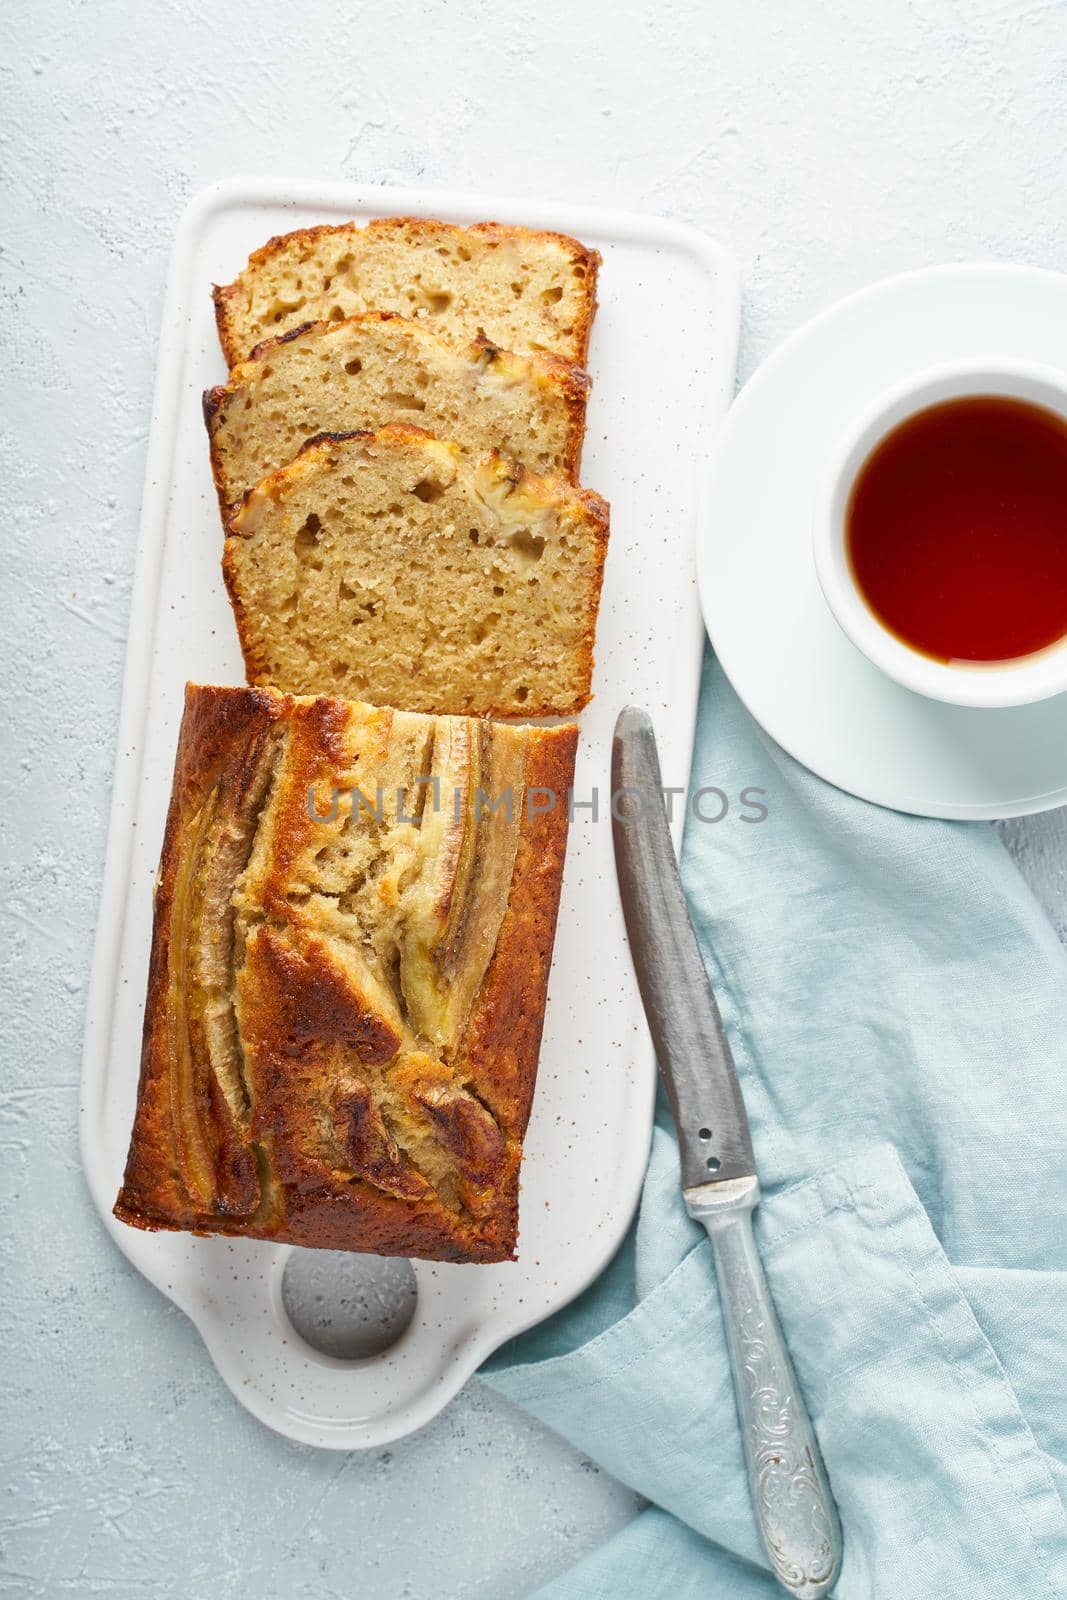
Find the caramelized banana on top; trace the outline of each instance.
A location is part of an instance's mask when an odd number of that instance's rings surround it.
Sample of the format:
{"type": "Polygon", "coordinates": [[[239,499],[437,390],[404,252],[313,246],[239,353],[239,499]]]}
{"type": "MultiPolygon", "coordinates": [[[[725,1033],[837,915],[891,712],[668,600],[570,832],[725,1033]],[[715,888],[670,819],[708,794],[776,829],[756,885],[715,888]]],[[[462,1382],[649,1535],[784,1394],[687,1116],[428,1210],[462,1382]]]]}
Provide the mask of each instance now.
{"type": "Polygon", "coordinates": [[[189,687],[160,871],[138,1104],[127,1169],[115,1213],[130,1225],[248,1235],[302,1244],[462,1261],[511,1258],[517,1234],[518,1167],[533,1091],[564,853],[577,729],[521,727],[451,716],[427,716],[326,698],[296,698],[266,690],[189,687]]]}

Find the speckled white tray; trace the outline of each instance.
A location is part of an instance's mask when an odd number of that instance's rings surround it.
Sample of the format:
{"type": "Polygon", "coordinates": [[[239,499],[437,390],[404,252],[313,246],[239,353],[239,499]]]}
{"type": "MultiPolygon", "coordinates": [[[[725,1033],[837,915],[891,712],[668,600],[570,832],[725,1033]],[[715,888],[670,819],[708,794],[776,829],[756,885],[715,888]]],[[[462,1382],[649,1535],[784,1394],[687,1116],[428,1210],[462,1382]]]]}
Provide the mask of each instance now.
{"type": "Polygon", "coordinates": [[[666,783],[684,784],[688,776],[702,640],[694,573],[698,494],[716,427],[733,390],[738,322],[737,276],[728,255],[697,231],[655,218],[489,197],[244,178],[207,189],[190,204],[178,231],[164,311],[132,611],[105,878],[89,999],[83,1073],[82,1152],[92,1196],[117,1244],[135,1265],[194,1320],[225,1383],[258,1418],[296,1440],[339,1449],[379,1446],[431,1420],[491,1350],[574,1298],[607,1262],[621,1240],[637,1200],[649,1144],[655,1073],[618,907],[607,802],[610,738],[616,712],[627,701],[645,704],[657,721],[666,783]],[[228,281],[266,237],[312,222],[417,213],[465,222],[489,218],[575,233],[605,257],[589,367],[594,377],[582,478],[612,502],[612,533],[599,627],[594,701],[584,714],[575,793],[601,792],[600,820],[579,809],[572,828],[536,1099],[526,1142],[518,1262],[488,1268],[414,1263],[419,1298],[413,1321],[393,1348],[369,1360],[343,1362],[316,1352],[294,1331],[281,1302],[287,1247],[131,1230],[112,1219],[135,1099],[155,875],[185,681],[242,682],[241,659],[220,575],[221,536],[200,409],[201,390],[225,378],[209,295],[211,283],[228,281]]]}

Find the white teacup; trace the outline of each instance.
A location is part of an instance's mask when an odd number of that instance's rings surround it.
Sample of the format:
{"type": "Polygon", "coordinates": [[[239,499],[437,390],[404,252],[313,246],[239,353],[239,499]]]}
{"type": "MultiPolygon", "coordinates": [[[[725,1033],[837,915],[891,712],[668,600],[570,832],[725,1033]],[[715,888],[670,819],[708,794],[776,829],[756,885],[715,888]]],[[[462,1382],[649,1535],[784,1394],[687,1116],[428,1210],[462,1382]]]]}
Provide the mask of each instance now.
{"type": "Polygon", "coordinates": [[[817,494],[813,523],[813,547],[818,581],[835,619],[852,643],[879,669],[906,688],[931,698],[968,707],[1009,707],[1039,701],[1067,690],[1067,637],[1038,652],[1006,662],[943,663],[909,647],[881,623],[858,590],[846,553],[846,518],[851,490],[862,467],[882,439],[904,420],[929,407],[964,397],[993,396],[1014,399],[1043,407],[1067,421],[1067,377],[1037,365],[988,361],[929,369],[881,396],[838,443],[817,494]]]}

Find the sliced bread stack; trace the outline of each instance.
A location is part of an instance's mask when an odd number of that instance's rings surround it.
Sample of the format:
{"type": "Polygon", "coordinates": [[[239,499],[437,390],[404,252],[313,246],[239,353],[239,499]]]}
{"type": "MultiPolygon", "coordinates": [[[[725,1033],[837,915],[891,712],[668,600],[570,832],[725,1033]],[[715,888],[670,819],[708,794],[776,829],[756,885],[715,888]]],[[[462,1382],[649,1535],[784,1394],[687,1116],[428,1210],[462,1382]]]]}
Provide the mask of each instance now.
{"type": "Polygon", "coordinates": [[[445,1260],[493,1263],[514,1257],[520,1156],[534,1084],[564,860],[578,728],[505,725],[489,717],[568,716],[589,699],[594,634],[609,525],[606,503],[576,485],[588,380],[583,370],[598,258],[571,239],[513,229],[397,221],[309,230],[271,241],[215,299],[230,381],[204,396],[213,467],[226,530],[224,565],[251,688],[188,687],[157,890],[138,1104],[125,1180],[114,1211],[127,1224],[445,1260]]]}
{"type": "Polygon", "coordinates": [[[593,314],[598,256],[564,236],[484,224],[469,229],[408,218],[306,230],[269,241],[233,283],[214,291],[220,339],[233,368],[228,382],[204,396],[214,475],[227,532],[224,569],[251,684],[299,694],[328,694],[437,714],[516,716],[572,714],[589,700],[595,627],[608,531],[607,505],[576,485],[589,380],[582,368],[593,314]]]}

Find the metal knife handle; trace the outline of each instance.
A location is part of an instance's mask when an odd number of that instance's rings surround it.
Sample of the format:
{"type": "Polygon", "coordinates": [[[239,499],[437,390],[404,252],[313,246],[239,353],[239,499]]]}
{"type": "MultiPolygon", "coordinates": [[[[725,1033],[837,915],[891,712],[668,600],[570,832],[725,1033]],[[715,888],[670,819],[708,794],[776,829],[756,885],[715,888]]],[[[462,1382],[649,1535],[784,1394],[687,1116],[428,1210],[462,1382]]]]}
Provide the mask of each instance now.
{"type": "Polygon", "coordinates": [[[751,1217],[759,1198],[758,1179],[744,1178],[685,1190],[688,1212],[706,1227],[713,1247],[739,1418],[755,1513],[774,1575],[787,1591],[802,1600],[826,1595],[839,1574],[842,1546],[838,1517],[818,1445],[782,1335],[754,1239],[751,1217]]]}

